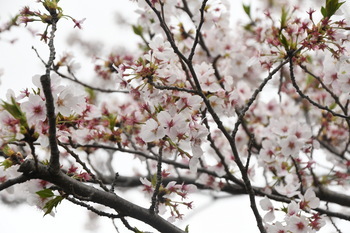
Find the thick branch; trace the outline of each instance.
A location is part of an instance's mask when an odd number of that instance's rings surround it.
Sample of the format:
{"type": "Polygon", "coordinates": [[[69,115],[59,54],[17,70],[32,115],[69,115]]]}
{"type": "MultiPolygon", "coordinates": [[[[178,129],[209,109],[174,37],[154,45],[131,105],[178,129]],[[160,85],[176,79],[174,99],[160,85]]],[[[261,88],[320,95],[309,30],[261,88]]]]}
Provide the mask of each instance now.
{"type": "Polygon", "coordinates": [[[27,181],[31,179],[26,176],[22,175],[21,175],[17,177],[12,179],[7,180],[3,183],[0,183],[0,191],[8,188],[14,185],[26,182],[27,181]]]}
{"type": "Polygon", "coordinates": [[[103,191],[78,181],[68,176],[62,172],[58,172],[56,175],[52,175],[47,166],[40,164],[37,171],[35,169],[35,165],[33,160],[27,160],[19,167],[19,172],[23,172],[24,176],[31,178],[39,178],[50,182],[58,186],[67,194],[71,194],[77,198],[82,198],[87,199],[92,202],[107,206],[115,210],[120,214],[124,216],[129,216],[139,220],[148,224],[161,232],[172,233],[185,233],[184,231],[178,228],[157,215],[151,214],[148,209],[136,205],[112,193],[103,191]]]}
{"type": "Polygon", "coordinates": [[[47,117],[49,125],[49,142],[51,151],[50,162],[50,168],[51,172],[56,173],[58,173],[60,168],[59,159],[60,152],[59,151],[56,136],[56,119],[55,112],[54,101],[51,89],[51,82],[49,76],[45,75],[44,75],[42,76],[41,76],[40,80],[42,84],[43,90],[46,100],[47,117]]]}
{"type": "Polygon", "coordinates": [[[46,66],[46,71],[45,75],[42,75],[40,79],[46,100],[47,117],[49,124],[49,142],[51,151],[50,162],[50,171],[54,173],[58,173],[60,168],[59,159],[59,151],[57,142],[56,137],[56,118],[55,114],[54,101],[51,88],[50,71],[55,58],[55,50],[54,41],[55,33],[57,29],[56,26],[58,19],[57,13],[54,11],[50,12],[52,17],[51,24],[51,30],[50,39],[48,44],[50,52],[49,59],[46,66]]]}

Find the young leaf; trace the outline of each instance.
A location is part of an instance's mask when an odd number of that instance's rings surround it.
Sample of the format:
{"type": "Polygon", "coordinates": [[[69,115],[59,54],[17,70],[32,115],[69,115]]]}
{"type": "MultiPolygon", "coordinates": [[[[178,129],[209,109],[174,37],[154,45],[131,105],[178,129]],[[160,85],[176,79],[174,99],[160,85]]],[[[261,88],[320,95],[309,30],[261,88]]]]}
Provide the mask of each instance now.
{"type": "Polygon", "coordinates": [[[53,191],[50,189],[45,189],[41,190],[35,193],[37,194],[42,198],[46,198],[53,197],[54,195],[53,191]]]}
{"type": "Polygon", "coordinates": [[[7,144],[6,144],[2,146],[2,151],[5,155],[10,156],[14,154],[15,154],[15,150],[14,152],[13,149],[7,144]]]}
{"type": "Polygon", "coordinates": [[[143,30],[142,26],[138,25],[139,26],[132,25],[133,32],[137,35],[140,36],[142,36],[143,32],[143,30]]]}
{"type": "Polygon", "coordinates": [[[157,183],[157,174],[154,174],[151,178],[151,182],[153,187],[155,187],[157,183]]]}
{"type": "Polygon", "coordinates": [[[13,165],[13,162],[9,159],[5,159],[4,161],[0,162],[0,166],[3,166],[5,170],[13,165]]]}
{"type": "Polygon", "coordinates": [[[58,196],[53,199],[49,201],[45,204],[44,209],[46,209],[46,211],[44,215],[44,216],[52,212],[53,208],[56,208],[61,202],[64,198],[62,196],[58,196]]]}
{"type": "Polygon", "coordinates": [[[243,4],[243,6],[244,12],[248,15],[249,19],[251,17],[250,13],[251,15],[251,9],[250,5],[247,5],[243,4]]]}
{"type": "Polygon", "coordinates": [[[13,97],[11,97],[11,104],[4,101],[2,101],[3,103],[1,106],[8,112],[16,119],[20,120],[21,125],[25,127],[29,127],[28,126],[25,114],[21,111],[20,107],[13,97]]]}
{"type": "Polygon", "coordinates": [[[322,7],[321,8],[321,14],[322,14],[324,18],[326,18],[328,14],[327,15],[327,11],[326,8],[322,7]]]}
{"type": "Polygon", "coordinates": [[[289,49],[289,44],[287,39],[283,34],[282,32],[280,35],[280,41],[283,45],[286,50],[288,51],[289,49]]]}
{"type": "Polygon", "coordinates": [[[285,28],[287,25],[288,15],[288,11],[284,8],[286,7],[282,7],[281,22],[281,29],[285,28]]]}
{"type": "Polygon", "coordinates": [[[345,1],[343,2],[339,2],[339,0],[326,0],[326,5],[325,7],[321,7],[321,12],[324,18],[329,17],[327,18],[331,18],[341,6],[341,5],[345,3],[345,1]]]}

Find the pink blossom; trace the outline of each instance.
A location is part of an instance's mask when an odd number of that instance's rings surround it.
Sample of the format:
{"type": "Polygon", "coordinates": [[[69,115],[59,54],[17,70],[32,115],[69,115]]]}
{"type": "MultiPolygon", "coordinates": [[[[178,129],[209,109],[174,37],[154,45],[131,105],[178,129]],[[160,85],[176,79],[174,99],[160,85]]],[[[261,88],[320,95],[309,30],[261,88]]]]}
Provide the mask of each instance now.
{"type": "Polygon", "coordinates": [[[275,219],[274,208],[271,201],[266,197],[264,197],[264,198],[260,200],[260,205],[263,210],[268,211],[265,215],[264,217],[264,221],[269,222],[273,221],[275,219]]]}
{"type": "MultiPolygon", "coordinates": [[[[56,95],[64,89],[64,86],[60,85],[61,79],[57,74],[53,73],[50,77],[51,83],[51,90],[54,97],[54,99],[56,95]]],[[[35,86],[42,90],[43,88],[42,87],[41,80],[40,82],[41,75],[35,75],[32,77],[32,81],[35,86]]],[[[40,94],[44,99],[44,94],[41,90],[40,94]]]]}
{"type": "Polygon", "coordinates": [[[219,91],[221,88],[217,81],[217,80],[214,76],[214,70],[211,65],[208,64],[204,62],[203,62],[199,65],[197,64],[193,66],[196,72],[197,77],[200,83],[203,90],[203,91],[207,91],[214,92],[219,91]]]}
{"type": "Polygon", "coordinates": [[[166,134],[166,132],[164,128],[162,126],[161,128],[158,122],[157,123],[154,119],[150,119],[146,121],[146,122],[141,128],[140,136],[142,140],[146,142],[150,142],[163,138],[166,134]]]}
{"type": "Polygon", "coordinates": [[[247,63],[249,58],[243,53],[234,53],[233,55],[232,53],[231,63],[227,66],[231,68],[234,73],[233,74],[237,77],[242,78],[245,73],[247,72],[249,67],[248,67],[247,63]]]}
{"type": "Polygon", "coordinates": [[[74,23],[75,23],[74,28],[77,27],[80,29],[82,29],[82,25],[83,23],[86,19],[87,18],[82,18],[84,19],[78,20],[72,19],[74,23]]]}
{"type": "Polygon", "coordinates": [[[270,124],[271,130],[274,133],[280,136],[287,136],[291,134],[289,133],[291,129],[290,121],[286,119],[285,119],[282,121],[278,119],[272,119],[270,124]]]}
{"type": "Polygon", "coordinates": [[[152,184],[147,178],[140,177],[140,182],[144,185],[144,189],[142,190],[144,191],[148,194],[152,194],[154,191],[152,184]]]}
{"type": "Polygon", "coordinates": [[[157,116],[158,120],[161,125],[165,130],[165,134],[170,137],[173,141],[177,141],[177,136],[185,134],[187,126],[188,123],[185,122],[186,118],[181,114],[176,114],[173,118],[168,112],[162,111],[157,116]]]}
{"type": "Polygon", "coordinates": [[[282,184],[275,186],[276,191],[279,193],[288,197],[292,197],[299,194],[300,193],[298,190],[300,186],[300,183],[296,183],[292,174],[287,174],[285,178],[286,185],[282,184]]]}
{"type": "Polygon", "coordinates": [[[168,41],[164,41],[164,39],[159,36],[155,36],[149,44],[149,46],[152,50],[153,52],[153,56],[158,59],[163,61],[167,61],[172,59],[175,55],[172,48],[171,47],[170,43],[168,41]]]}
{"type": "Polygon", "coordinates": [[[340,85],[340,89],[345,93],[349,93],[350,91],[350,65],[349,61],[343,61],[340,66],[339,68],[338,75],[338,80],[340,85]]]}
{"type": "Polygon", "coordinates": [[[312,188],[308,188],[305,193],[304,195],[300,195],[301,201],[299,204],[301,209],[306,210],[314,209],[318,207],[320,203],[320,200],[316,195],[312,188]]]}
{"type": "Polygon", "coordinates": [[[193,124],[195,125],[190,125],[190,131],[191,139],[190,137],[192,152],[192,157],[189,164],[190,170],[190,171],[194,173],[197,172],[197,166],[199,162],[199,158],[203,155],[202,145],[206,140],[206,136],[208,135],[208,131],[204,126],[197,124],[193,124]]]}
{"type": "Polygon", "coordinates": [[[40,96],[36,95],[30,94],[28,100],[28,101],[22,103],[21,106],[22,109],[25,113],[29,124],[32,125],[36,125],[43,121],[45,121],[46,117],[46,108],[45,103],[40,96]]]}
{"type": "Polygon", "coordinates": [[[191,95],[187,93],[182,93],[180,96],[180,98],[176,103],[177,108],[180,109],[181,112],[186,113],[190,113],[190,112],[198,110],[200,108],[202,101],[201,97],[197,95],[191,95]]]}
{"type": "Polygon", "coordinates": [[[270,233],[289,233],[289,232],[286,226],[282,225],[282,223],[278,221],[276,222],[272,225],[266,224],[267,226],[267,232],[270,233]]]}
{"type": "Polygon", "coordinates": [[[309,224],[308,220],[303,216],[299,216],[293,215],[286,220],[289,231],[293,232],[294,233],[308,233],[310,229],[308,226],[309,224]]]}
{"type": "Polygon", "coordinates": [[[77,91],[72,86],[68,86],[61,92],[59,94],[56,100],[55,101],[55,110],[60,113],[64,116],[69,116],[73,113],[77,114],[81,114],[85,108],[86,102],[85,104],[85,99],[84,95],[77,95],[76,93],[77,91]]]}
{"type": "Polygon", "coordinates": [[[300,210],[299,206],[296,202],[292,200],[291,203],[288,204],[287,210],[287,214],[288,216],[297,215],[300,210]]]}
{"type": "Polygon", "coordinates": [[[276,151],[277,145],[277,143],[273,140],[272,140],[267,139],[262,142],[262,148],[259,153],[259,158],[260,158],[265,161],[263,162],[269,163],[273,162],[276,160],[276,156],[278,153],[277,149],[276,151]]]}
{"type": "Polygon", "coordinates": [[[299,152],[303,145],[303,143],[299,141],[297,137],[294,135],[289,135],[288,137],[281,140],[280,144],[282,148],[282,154],[285,156],[290,156],[294,157],[298,156],[299,152]]]}

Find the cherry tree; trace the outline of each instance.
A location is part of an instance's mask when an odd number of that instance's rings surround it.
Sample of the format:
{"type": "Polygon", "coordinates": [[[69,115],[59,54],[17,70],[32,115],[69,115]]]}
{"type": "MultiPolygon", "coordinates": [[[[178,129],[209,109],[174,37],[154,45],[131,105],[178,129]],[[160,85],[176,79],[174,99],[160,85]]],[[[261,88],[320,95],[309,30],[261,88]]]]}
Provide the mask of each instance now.
{"type": "Polygon", "coordinates": [[[138,51],[113,53],[94,59],[93,81],[89,82],[77,76],[77,69],[83,69],[69,52],[59,57],[54,44],[61,20],[70,20],[77,30],[84,30],[84,20],[66,14],[59,0],[38,0],[37,9],[25,7],[11,20],[0,28],[0,32],[10,31],[12,27],[41,24],[43,29],[37,39],[47,44],[48,57],[33,49],[42,64],[42,73],[31,75],[35,88],[25,89],[18,93],[9,90],[0,107],[0,196],[4,200],[22,201],[40,208],[44,215],[54,215],[63,200],[71,202],[103,217],[113,219],[117,227],[121,224],[132,232],[144,232],[140,227],[130,224],[130,219],[140,220],[160,232],[172,233],[191,232],[191,226],[181,229],[177,224],[189,210],[195,212],[196,201],[190,193],[201,192],[207,195],[222,193],[248,196],[258,232],[296,233],[321,232],[326,224],[332,225],[335,231],[342,232],[335,219],[350,221],[349,171],[350,167],[350,118],[349,114],[350,70],[349,34],[350,26],[350,3],[337,0],[313,1],[255,1],[256,5],[242,4],[246,17],[241,24],[231,25],[229,19],[233,2],[226,0],[139,0],[134,2],[139,18],[132,31],[140,38],[138,51]],[[140,165],[134,168],[134,176],[125,176],[114,167],[127,155],[133,155],[140,165]],[[120,187],[136,190],[149,201],[142,206],[117,194],[120,187]]]}

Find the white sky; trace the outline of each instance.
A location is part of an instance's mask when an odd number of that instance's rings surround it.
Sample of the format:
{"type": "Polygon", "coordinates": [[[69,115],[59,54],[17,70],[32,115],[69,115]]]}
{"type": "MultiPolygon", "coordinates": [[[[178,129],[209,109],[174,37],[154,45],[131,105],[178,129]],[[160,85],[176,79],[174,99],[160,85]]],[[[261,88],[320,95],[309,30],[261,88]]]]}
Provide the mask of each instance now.
{"type": "MultiPolygon", "coordinates": [[[[100,54],[105,55],[111,50],[121,46],[135,48],[135,44],[138,39],[133,34],[130,28],[122,27],[115,24],[115,13],[119,11],[128,21],[135,22],[136,17],[134,4],[127,0],[99,0],[98,3],[85,0],[61,0],[61,5],[65,13],[73,16],[77,19],[87,18],[83,25],[83,30],[73,29],[72,21],[64,20],[58,24],[59,28],[56,35],[56,49],[58,58],[65,51],[73,51],[66,44],[66,38],[68,33],[77,33],[88,40],[105,42],[100,54]]],[[[92,222],[83,208],[64,201],[57,209],[56,217],[47,216],[43,218],[43,212],[26,205],[10,206],[0,203],[0,226],[1,232],[19,233],[24,232],[36,232],[40,233],[49,232],[54,233],[69,232],[88,233],[96,231],[103,233],[116,232],[110,220],[102,217],[98,218],[98,222],[93,222],[98,229],[94,228],[92,222]]],[[[46,61],[47,59],[47,49],[45,45],[27,32],[15,28],[9,33],[0,34],[0,69],[4,70],[4,74],[0,79],[0,98],[4,98],[7,89],[12,88],[17,92],[23,88],[32,86],[31,79],[34,74],[43,74],[44,68],[31,47],[36,47],[46,61]],[[12,45],[3,41],[14,39],[18,34],[18,41],[12,45]]],[[[179,225],[184,229],[186,225],[190,224],[190,233],[223,232],[258,232],[255,221],[246,196],[225,198],[219,199],[215,201],[209,197],[198,194],[192,198],[197,210],[187,216],[190,218],[179,225]]],[[[22,6],[31,5],[36,9],[39,5],[33,0],[0,0],[0,19],[2,23],[15,14],[22,6]]],[[[84,60],[83,69],[78,77],[88,76],[91,71],[84,72],[85,68],[91,69],[91,64],[89,60],[84,60]]],[[[242,15],[240,0],[233,8],[234,15],[238,17],[242,15]]],[[[138,194],[134,192],[123,193],[128,199],[140,200],[138,194]]],[[[120,232],[131,232],[124,228],[120,227],[120,232]]],[[[330,226],[325,232],[335,232],[330,226]]],[[[140,227],[140,231],[148,228],[140,227]]],[[[123,226],[118,220],[118,226],[123,226]]],[[[147,200],[143,202],[148,206],[147,200]]],[[[138,226],[140,224],[132,224],[138,226]]]]}

